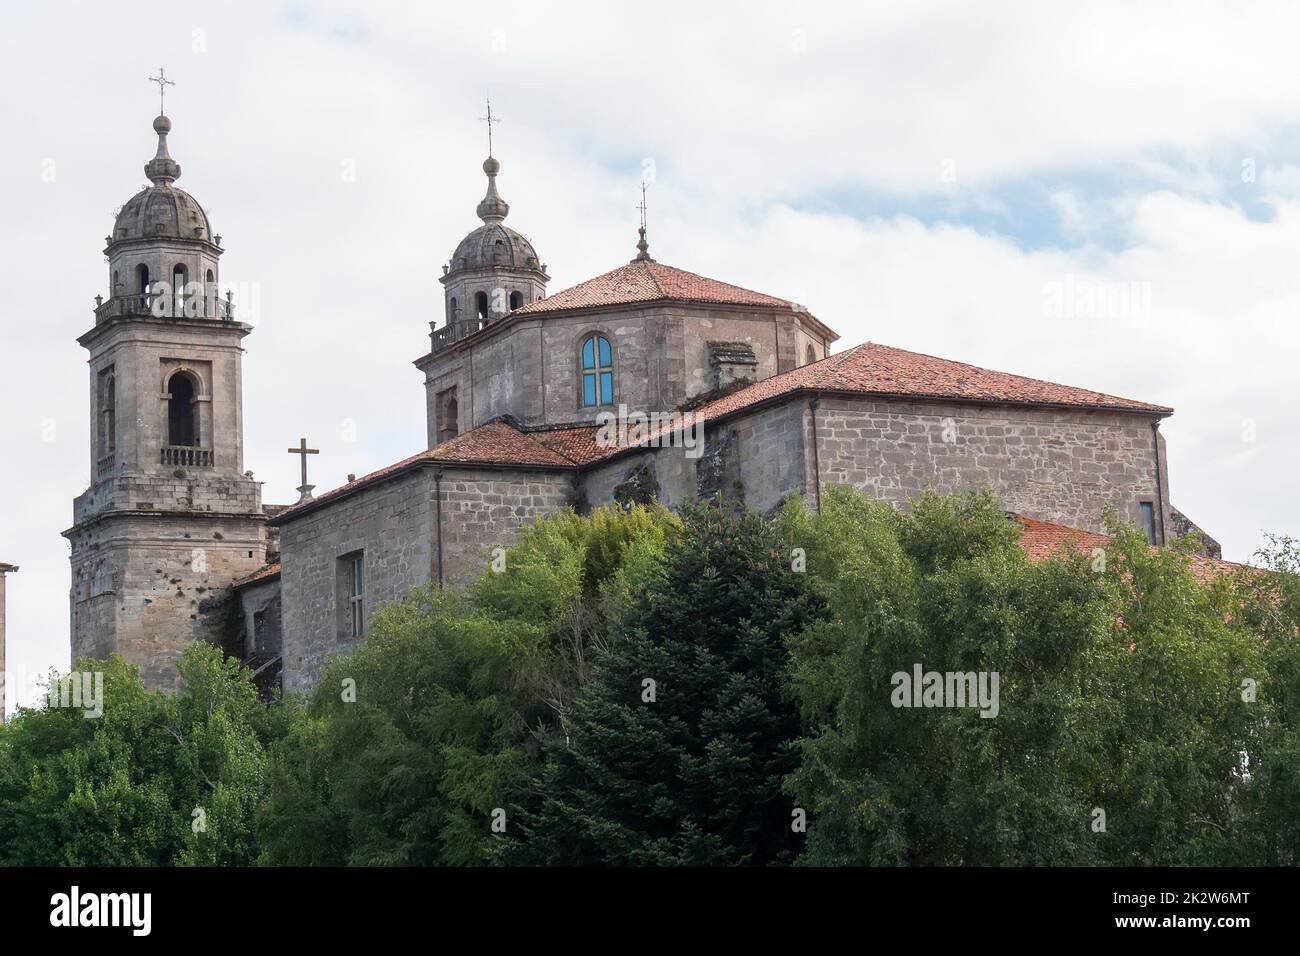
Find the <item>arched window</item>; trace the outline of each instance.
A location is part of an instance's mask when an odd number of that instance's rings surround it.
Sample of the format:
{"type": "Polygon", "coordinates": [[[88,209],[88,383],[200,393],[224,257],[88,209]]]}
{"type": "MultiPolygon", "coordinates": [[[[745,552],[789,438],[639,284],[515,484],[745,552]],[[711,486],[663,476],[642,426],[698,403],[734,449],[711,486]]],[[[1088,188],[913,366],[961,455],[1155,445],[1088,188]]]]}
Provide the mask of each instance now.
{"type": "Polygon", "coordinates": [[[451,297],[449,304],[449,309],[448,320],[449,324],[459,321],[459,310],[458,301],[455,297],[451,297]]]}
{"type": "Polygon", "coordinates": [[[810,364],[817,361],[816,352],[813,344],[808,344],[806,352],[806,364],[810,364]]]}
{"type": "Polygon", "coordinates": [[[182,317],[185,313],[185,296],[188,274],[186,267],[179,263],[174,266],[172,276],[172,285],[174,300],[174,308],[173,315],[182,317]]]}
{"type": "Polygon", "coordinates": [[[169,393],[168,408],[168,444],[172,446],[198,447],[197,411],[198,405],[194,380],[185,372],[178,372],[170,378],[168,388],[169,393]]]}
{"type": "Polygon", "coordinates": [[[137,285],[137,294],[142,295],[147,295],[151,292],[149,270],[146,264],[141,264],[136,267],[137,285]]]}
{"type": "Polygon", "coordinates": [[[114,454],[116,437],[115,418],[116,393],[115,388],[115,370],[111,367],[100,374],[100,458],[114,454]]]}
{"type": "Polygon", "coordinates": [[[438,429],[437,440],[439,444],[456,437],[458,433],[458,402],[456,389],[454,386],[441,393],[438,398],[438,419],[437,423],[438,429]]]}
{"type": "Polygon", "coordinates": [[[522,294],[517,291],[510,293],[510,308],[512,311],[519,308],[524,304],[522,294]]]}
{"type": "Polygon", "coordinates": [[[488,297],[486,292],[478,292],[476,296],[477,312],[479,318],[483,319],[487,319],[489,315],[488,297]]]}
{"type": "Polygon", "coordinates": [[[609,341],[603,335],[592,334],[584,340],[581,350],[581,399],[583,407],[594,407],[613,404],[613,376],[612,353],[609,341]]]}
{"type": "Polygon", "coordinates": [[[203,302],[202,314],[216,316],[216,303],[218,294],[214,271],[208,268],[205,275],[204,287],[202,292],[203,302]]]}
{"type": "Polygon", "coordinates": [[[112,277],[112,288],[110,297],[115,297],[119,294],[120,284],[120,279],[118,271],[114,269],[112,277]]]}

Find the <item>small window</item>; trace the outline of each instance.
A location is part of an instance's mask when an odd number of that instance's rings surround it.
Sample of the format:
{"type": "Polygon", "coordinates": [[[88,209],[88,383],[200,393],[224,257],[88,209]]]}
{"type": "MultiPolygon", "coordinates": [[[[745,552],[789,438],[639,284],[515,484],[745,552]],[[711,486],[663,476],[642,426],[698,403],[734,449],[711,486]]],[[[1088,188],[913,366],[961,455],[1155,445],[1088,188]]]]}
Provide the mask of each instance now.
{"type": "Polygon", "coordinates": [[[522,307],[524,303],[522,294],[517,291],[510,293],[510,308],[512,311],[522,307]]]}
{"type": "Polygon", "coordinates": [[[448,314],[448,323],[450,324],[459,321],[459,309],[457,297],[451,297],[449,301],[448,314]]]}
{"type": "Polygon", "coordinates": [[[811,364],[817,361],[816,351],[813,345],[809,344],[806,350],[806,364],[811,364]]]}
{"type": "Polygon", "coordinates": [[[489,315],[488,297],[486,292],[478,292],[476,296],[477,314],[480,319],[487,319],[489,315]]]}
{"type": "Polygon", "coordinates": [[[101,458],[114,454],[116,437],[115,416],[116,396],[114,367],[111,366],[99,373],[99,453],[101,458]]]}
{"type": "Polygon", "coordinates": [[[141,264],[136,267],[137,287],[137,294],[142,295],[147,295],[151,292],[150,285],[150,277],[147,265],[141,264]]]}
{"type": "Polygon", "coordinates": [[[439,393],[436,404],[437,420],[437,439],[438,445],[442,443],[456,437],[458,433],[458,407],[457,390],[454,386],[439,393]]]}
{"type": "Polygon", "coordinates": [[[1149,543],[1153,545],[1157,544],[1157,529],[1154,502],[1144,501],[1139,503],[1139,507],[1141,522],[1141,530],[1147,535],[1149,543]]]}
{"type": "Polygon", "coordinates": [[[338,588],[340,616],[339,625],[339,636],[342,641],[357,640],[364,636],[365,616],[365,564],[363,551],[356,551],[338,559],[338,588]]]}
{"type": "Polygon", "coordinates": [[[185,315],[185,298],[188,279],[188,273],[186,267],[182,264],[176,264],[173,270],[172,277],[172,283],[174,299],[174,315],[178,317],[185,315]]]}
{"type": "Polygon", "coordinates": [[[351,585],[350,606],[351,636],[355,639],[362,637],[364,632],[364,558],[361,554],[351,560],[351,585]]]}
{"type": "Polygon", "coordinates": [[[609,340],[602,335],[594,334],[587,337],[583,343],[581,351],[581,400],[583,407],[595,407],[613,404],[613,379],[612,352],[609,340]]]}

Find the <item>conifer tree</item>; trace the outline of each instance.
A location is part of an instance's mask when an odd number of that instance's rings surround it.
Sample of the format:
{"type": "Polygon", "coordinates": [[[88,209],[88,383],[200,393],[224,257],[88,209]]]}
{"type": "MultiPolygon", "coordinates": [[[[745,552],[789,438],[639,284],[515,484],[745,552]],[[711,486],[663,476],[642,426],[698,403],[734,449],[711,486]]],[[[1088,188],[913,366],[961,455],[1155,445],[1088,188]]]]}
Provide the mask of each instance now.
{"type": "Polygon", "coordinates": [[[781,794],[781,781],[797,764],[792,744],[799,731],[798,715],[786,692],[787,639],[820,615],[821,609],[775,528],[761,516],[699,506],[685,511],[683,525],[670,538],[661,566],[630,599],[577,702],[575,722],[567,739],[553,739],[545,768],[532,787],[534,802],[520,814],[522,832],[506,856],[517,862],[584,865],[756,865],[786,863],[795,857],[803,836],[793,831],[791,803],[781,794]]]}

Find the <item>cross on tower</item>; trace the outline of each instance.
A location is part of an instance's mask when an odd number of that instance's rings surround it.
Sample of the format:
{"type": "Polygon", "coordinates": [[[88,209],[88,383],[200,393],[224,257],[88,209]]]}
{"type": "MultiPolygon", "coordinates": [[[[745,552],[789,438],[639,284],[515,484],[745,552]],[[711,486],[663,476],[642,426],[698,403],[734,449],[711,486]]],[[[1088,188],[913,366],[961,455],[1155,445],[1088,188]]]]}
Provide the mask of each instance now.
{"type": "Polygon", "coordinates": [[[487,98],[487,115],[484,117],[479,117],[480,121],[485,121],[487,125],[489,145],[489,157],[493,156],[492,131],[492,124],[501,122],[500,118],[494,118],[492,114],[490,102],[490,95],[487,98]]]}
{"type": "Polygon", "coordinates": [[[307,483],[307,455],[320,454],[318,449],[308,448],[306,440],[304,436],[300,441],[300,446],[296,448],[288,448],[287,453],[301,455],[301,486],[297,489],[300,493],[299,504],[312,500],[311,493],[315,486],[307,483]]]}
{"type": "Polygon", "coordinates": [[[174,81],[167,80],[165,76],[165,69],[160,66],[157,77],[149,77],[148,81],[158,83],[160,92],[160,115],[163,115],[164,111],[165,86],[170,85],[175,85],[174,81]]]}
{"type": "Polygon", "coordinates": [[[646,195],[646,183],[643,178],[640,186],[642,195],[641,203],[636,207],[640,212],[640,226],[638,230],[639,238],[637,244],[638,253],[634,261],[653,261],[649,255],[648,250],[646,219],[647,208],[646,195]]]}

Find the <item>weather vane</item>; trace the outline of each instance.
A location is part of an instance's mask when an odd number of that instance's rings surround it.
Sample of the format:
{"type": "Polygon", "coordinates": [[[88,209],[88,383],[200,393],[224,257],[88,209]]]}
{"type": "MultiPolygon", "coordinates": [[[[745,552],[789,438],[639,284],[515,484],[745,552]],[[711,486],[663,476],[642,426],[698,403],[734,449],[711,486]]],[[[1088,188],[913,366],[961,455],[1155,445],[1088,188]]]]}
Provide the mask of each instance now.
{"type": "Polygon", "coordinates": [[[501,122],[500,118],[494,118],[492,114],[490,100],[490,94],[487,98],[487,116],[478,118],[482,121],[486,121],[487,125],[489,145],[489,157],[493,156],[492,129],[492,124],[501,122]]]}
{"type": "Polygon", "coordinates": [[[647,225],[646,216],[647,209],[646,196],[646,182],[643,180],[640,185],[642,196],[641,203],[636,207],[640,212],[640,228],[644,234],[647,225]]]}
{"type": "Polygon", "coordinates": [[[164,115],[165,86],[170,85],[175,86],[174,81],[167,80],[165,76],[165,70],[160,66],[157,77],[152,76],[147,79],[151,82],[155,82],[159,85],[160,97],[160,115],[164,115]]]}

